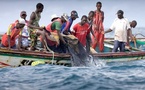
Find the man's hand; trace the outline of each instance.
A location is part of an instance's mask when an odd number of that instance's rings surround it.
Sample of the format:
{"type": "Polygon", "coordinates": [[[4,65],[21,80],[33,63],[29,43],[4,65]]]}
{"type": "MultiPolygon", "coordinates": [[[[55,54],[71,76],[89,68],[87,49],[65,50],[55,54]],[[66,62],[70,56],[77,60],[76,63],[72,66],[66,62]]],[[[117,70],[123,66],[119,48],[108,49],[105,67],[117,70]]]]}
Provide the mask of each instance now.
{"type": "Polygon", "coordinates": [[[131,50],[133,48],[129,45],[125,47],[126,49],[131,50]]]}
{"type": "Polygon", "coordinates": [[[97,30],[100,28],[95,24],[93,24],[94,28],[97,30]]]}
{"type": "Polygon", "coordinates": [[[44,26],[39,27],[40,30],[42,31],[44,28],[44,26]]]}
{"type": "Polygon", "coordinates": [[[23,51],[23,49],[19,47],[18,48],[19,51],[23,51]]]}
{"type": "Polygon", "coordinates": [[[11,47],[9,45],[8,50],[11,50],[11,47]]]}
{"type": "Polygon", "coordinates": [[[103,34],[105,34],[105,32],[103,31],[100,32],[103,34]]]}
{"type": "Polygon", "coordinates": [[[136,37],[134,36],[132,36],[132,41],[136,41],[136,37]]]}

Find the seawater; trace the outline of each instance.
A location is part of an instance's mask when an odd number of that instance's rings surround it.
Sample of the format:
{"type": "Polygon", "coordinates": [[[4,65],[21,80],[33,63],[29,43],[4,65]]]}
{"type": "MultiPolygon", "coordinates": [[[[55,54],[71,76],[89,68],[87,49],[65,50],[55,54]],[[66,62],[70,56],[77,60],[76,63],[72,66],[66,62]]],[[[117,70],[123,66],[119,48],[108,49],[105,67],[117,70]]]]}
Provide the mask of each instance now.
{"type": "Polygon", "coordinates": [[[145,60],[137,60],[139,61],[119,62],[114,62],[108,63],[100,61],[98,61],[98,65],[97,66],[89,67],[67,67],[63,66],[47,65],[41,65],[33,67],[31,66],[26,66],[13,68],[7,67],[9,68],[0,68],[0,90],[145,90],[145,60]]]}

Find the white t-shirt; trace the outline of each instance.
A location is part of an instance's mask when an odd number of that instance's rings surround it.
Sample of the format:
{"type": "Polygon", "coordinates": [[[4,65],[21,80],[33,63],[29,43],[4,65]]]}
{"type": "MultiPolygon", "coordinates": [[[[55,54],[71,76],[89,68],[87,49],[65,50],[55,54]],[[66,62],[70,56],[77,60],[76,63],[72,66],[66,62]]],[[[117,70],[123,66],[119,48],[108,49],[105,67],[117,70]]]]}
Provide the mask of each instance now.
{"type": "Polygon", "coordinates": [[[119,41],[122,42],[127,42],[127,31],[130,27],[129,21],[125,18],[119,19],[120,18],[116,18],[110,28],[111,30],[115,30],[115,38],[114,39],[119,41]]]}
{"type": "Polygon", "coordinates": [[[25,25],[22,31],[22,36],[27,37],[29,37],[28,27],[26,26],[25,25]]]}

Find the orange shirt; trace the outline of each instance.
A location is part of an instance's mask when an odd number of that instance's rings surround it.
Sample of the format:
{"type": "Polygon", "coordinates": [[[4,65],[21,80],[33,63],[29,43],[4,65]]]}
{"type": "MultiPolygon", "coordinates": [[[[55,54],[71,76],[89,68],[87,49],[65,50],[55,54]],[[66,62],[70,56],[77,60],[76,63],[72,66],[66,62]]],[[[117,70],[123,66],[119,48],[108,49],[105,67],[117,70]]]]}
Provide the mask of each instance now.
{"type": "Polygon", "coordinates": [[[76,32],[74,32],[74,36],[76,36],[83,45],[84,46],[86,46],[86,37],[89,33],[90,34],[89,24],[87,23],[86,23],[83,25],[81,26],[78,22],[75,26],[74,24],[73,30],[76,32]]]}
{"type": "MultiPolygon", "coordinates": [[[[62,26],[62,22],[61,22],[61,19],[59,18],[53,21],[53,22],[47,25],[46,30],[49,31],[50,33],[53,34],[54,37],[57,41],[59,41],[59,37],[58,37],[58,34],[57,31],[60,29],[61,29],[61,26],[62,26]],[[57,23],[56,22],[57,22],[57,23]],[[56,25],[57,24],[57,25],[56,25]]],[[[58,45],[58,42],[52,41],[51,40],[47,39],[47,41],[49,46],[54,46],[54,45],[58,45]]]]}
{"type": "Polygon", "coordinates": [[[14,46],[15,44],[15,40],[16,36],[20,34],[21,30],[22,29],[18,29],[14,26],[16,26],[16,23],[12,23],[14,24],[10,24],[9,28],[7,32],[8,33],[6,33],[2,36],[2,40],[1,43],[6,47],[8,47],[8,35],[10,35],[10,46],[14,46]]]}

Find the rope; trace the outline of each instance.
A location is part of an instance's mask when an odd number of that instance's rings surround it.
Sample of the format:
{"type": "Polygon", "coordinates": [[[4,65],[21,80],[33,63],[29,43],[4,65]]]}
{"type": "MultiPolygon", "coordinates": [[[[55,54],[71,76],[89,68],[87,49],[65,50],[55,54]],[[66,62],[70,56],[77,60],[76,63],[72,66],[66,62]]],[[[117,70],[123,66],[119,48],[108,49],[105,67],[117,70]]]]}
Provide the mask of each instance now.
{"type": "Polygon", "coordinates": [[[141,34],[142,33],[139,33],[135,34],[135,38],[137,35],[140,35],[144,37],[145,37],[145,35],[141,34]]]}
{"type": "Polygon", "coordinates": [[[44,42],[46,46],[46,47],[50,52],[51,54],[52,52],[52,63],[51,64],[55,63],[54,62],[54,53],[48,46],[46,40],[44,40],[44,42]]]}
{"type": "MultiPolygon", "coordinates": [[[[138,35],[142,35],[140,36],[145,37],[145,35],[141,34],[142,33],[138,33],[134,35],[136,39],[137,34],[138,35]]],[[[134,44],[135,48],[137,48],[136,41],[134,39],[134,44]]]]}
{"type": "MultiPolygon", "coordinates": [[[[52,57],[52,63],[51,64],[55,63],[54,62],[54,52],[49,48],[45,39],[44,38],[44,42],[46,46],[46,47],[50,52],[50,54],[51,52],[53,56],[52,57]]],[[[50,33],[49,30],[48,32],[44,26],[44,30],[48,33],[50,33]]]]}

